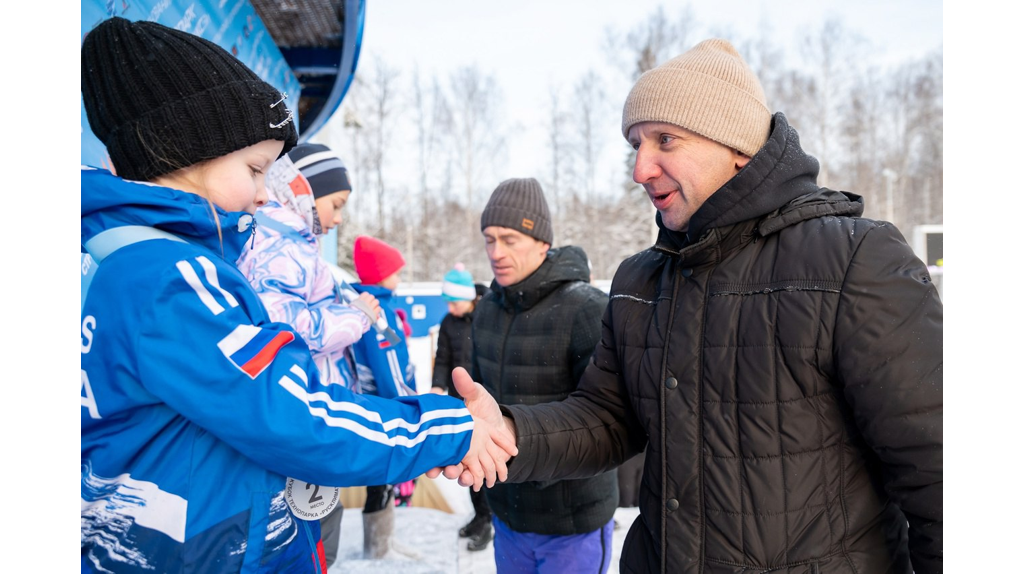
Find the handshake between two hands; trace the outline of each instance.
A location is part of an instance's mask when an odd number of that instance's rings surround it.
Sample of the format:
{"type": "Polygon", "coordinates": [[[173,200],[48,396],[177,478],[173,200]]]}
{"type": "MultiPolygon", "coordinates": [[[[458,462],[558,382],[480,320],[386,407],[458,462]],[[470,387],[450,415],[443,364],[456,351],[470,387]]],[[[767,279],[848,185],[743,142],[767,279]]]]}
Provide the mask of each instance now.
{"type": "Polygon", "coordinates": [[[475,382],[464,368],[458,367],[453,370],[452,378],[456,389],[463,398],[474,420],[474,427],[470,447],[460,464],[432,469],[425,474],[430,478],[435,478],[441,474],[450,479],[457,479],[460,485],[473,487],[474,491],[479,491],[485,482],[489,488],[497,481],[505,481],[508,475],[507,461],[518,454],[515,426],[511,419],[503,416],[496,401],[480,384],[475,382]]]}

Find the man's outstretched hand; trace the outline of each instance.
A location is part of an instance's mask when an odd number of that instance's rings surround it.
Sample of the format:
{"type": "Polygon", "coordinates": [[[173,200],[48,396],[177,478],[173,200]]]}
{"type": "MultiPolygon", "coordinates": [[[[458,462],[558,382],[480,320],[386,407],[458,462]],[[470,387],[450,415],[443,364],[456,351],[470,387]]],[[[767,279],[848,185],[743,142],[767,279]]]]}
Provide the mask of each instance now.
{"type": "Polygon", "coordinates": [[[462,366],[453,369],[452,378],[456,389],[463,398],[467,407],[474,419],[474,429],[469,450],[460,464],[431,470],[427,472],[427,477],[434,478],[443,473],[449,479],[459,478],[459,485],[473,487],[474,491],[479,491],[485,482],[489,488],[493,486],[496,480],[504,481],[508,476],[507,463],[510,458],[518,454],[515,431],[512,421],[503,416],[494,398],[479,384],[473,381],[468,372],[462,366]]]}

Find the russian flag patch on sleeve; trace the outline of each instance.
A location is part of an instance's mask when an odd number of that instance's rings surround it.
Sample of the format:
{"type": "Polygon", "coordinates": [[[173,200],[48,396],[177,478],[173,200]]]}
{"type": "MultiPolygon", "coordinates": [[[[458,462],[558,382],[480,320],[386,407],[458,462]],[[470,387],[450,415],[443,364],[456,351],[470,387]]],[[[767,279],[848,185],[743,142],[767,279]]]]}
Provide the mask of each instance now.
{"type": "Polygon", "coordinates": [[[268,331],[252,325],[239,325],[226,337],[217,344],[222,353],[238,368],[254,380],[274,359],[281,348],[294,340],[294,334],[288,331],[268,331]]]}

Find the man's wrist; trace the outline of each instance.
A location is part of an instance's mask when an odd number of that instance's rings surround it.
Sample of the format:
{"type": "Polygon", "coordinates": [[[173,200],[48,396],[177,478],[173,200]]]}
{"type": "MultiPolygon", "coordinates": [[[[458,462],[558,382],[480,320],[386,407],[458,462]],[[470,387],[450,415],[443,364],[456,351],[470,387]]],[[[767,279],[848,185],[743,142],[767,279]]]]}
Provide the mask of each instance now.
{"type": "Polygon", "coordinates": [[[518,442],[518,437],[515,422],[510,416],[504,415],[503,420],[507,429],[511,432],[512,436],[516,438],[516,442],[518,442]]]}
{"type": "Polygon", "coordinates": [[[504,405],[500,404],[498,405],[504,420],[505,426],[512,434],[516,438],[517,444],[518,442],[517,425],[510,409],[504,405]]]}

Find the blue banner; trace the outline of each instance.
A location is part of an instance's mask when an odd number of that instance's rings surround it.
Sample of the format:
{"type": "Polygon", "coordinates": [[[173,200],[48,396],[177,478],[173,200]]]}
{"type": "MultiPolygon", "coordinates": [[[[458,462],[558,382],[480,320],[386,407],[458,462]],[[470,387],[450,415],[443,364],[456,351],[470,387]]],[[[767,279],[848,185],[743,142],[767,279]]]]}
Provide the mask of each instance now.
{"type": "MultiPolygon", "coordinates": [[[[191,33],[216,43],[235,56],[264,80],[288,95],[286,102],[294,114],[297,129],[302,128],[298,124],[298,105],[301,87],[249,0],[197,0],[173,2],[169,0],[82,0],[81,29],[81,41],[88,32],[105,19],[116,16],[135,21],[146,20],[191,33]]],[[[106,149],[90,129],[83,103],[81,109],[81,164],[112,169],[106,149]]]]}

